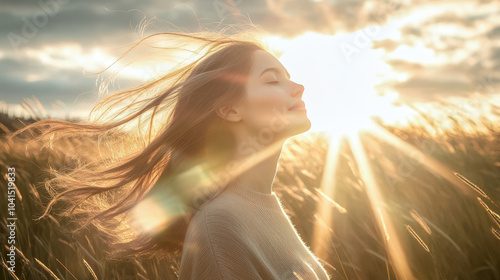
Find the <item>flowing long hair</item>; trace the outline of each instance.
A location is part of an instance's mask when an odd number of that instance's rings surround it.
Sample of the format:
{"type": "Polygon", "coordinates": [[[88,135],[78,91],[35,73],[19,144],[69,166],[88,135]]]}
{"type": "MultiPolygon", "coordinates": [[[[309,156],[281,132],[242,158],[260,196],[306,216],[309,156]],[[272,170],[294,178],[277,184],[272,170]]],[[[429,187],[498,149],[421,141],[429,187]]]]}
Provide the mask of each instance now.
{"type": "MultiPolygon", "coordinates": [[[[253,52],[265,48],[257,32],[248,32],[237,35],[224,35],[214,32],[193,33],[159,33],[145,37],[134,44],[117,61],[100,73],[111,70],[120,63],[130,66],[150,60],[166,68],[166,72],[138,86],[106,95],[92,108],[87,122],[82,123],[51,119],[41,120],[14,133],[11,138],[27,130],[36,131],[36,139],[53,148],[66,139],[84,137],[85,147],[96,147],[92,149],[75,149],[79,153],[70,155],[74,159],[71,167],[55,169],[51,167],[47,170],[52,177],[44,183],[51,195],[51,199],[39,220],[58,208],[60,217],[72,218],[78,226],[75,231],[88,227],[98,232],[109,245],[104,251],[109,259],[122,258],[139,254],[153,255],[162,249],[178,252],[182,251],[183,240],[191,217],[208,201],[220,193],[222,184],[214,188],[216,180],[212,177],[227,164],[235,144],[224,120],[216,114],[215,110],[243,98],[253,52]],[[201,181],[213,188],[203,189],[196,188],[201,181]],[[142,223],[143,227],[152,227],[152,230],[142,230],[132,226],[142,223]],[[139,53],[139,59],[130,60],[134,53],[139,53]]],[[[100,90],[105,93],[109,82],[100,90]]],[[[112,77],[120,72],[119,68],[112,77]]]]}

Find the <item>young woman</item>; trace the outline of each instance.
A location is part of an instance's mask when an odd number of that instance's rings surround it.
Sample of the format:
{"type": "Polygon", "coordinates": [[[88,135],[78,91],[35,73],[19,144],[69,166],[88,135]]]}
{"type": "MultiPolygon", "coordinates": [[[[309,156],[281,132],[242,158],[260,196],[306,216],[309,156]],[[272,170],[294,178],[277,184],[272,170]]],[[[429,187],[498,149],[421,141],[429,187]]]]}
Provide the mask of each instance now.
{"type": "Polygon", "coordinates": [[[79,161],[73,171],[64,173],[52,171],[54,178],[46,183],[55,193],[45,212],[44,217],[58,201],[68,202],[72,207],[61,214],[74,216],[83,225],[91,225],[110,241],[109,256],[115,258],[162,250],[182,252],[178,275],[178,279],[329,279],[325,269],[303,242],[290,221],[272,187],[282,146],[289,137],[307,131],[311,126],[302,96],[305,87],[292,81],[289,74],[280,62],[257,41],[243,36],[225,36],[210,34],[192,34],[162,33],[143,39],[133,49],[153,38],[171,44],[156,49],[167,55],[174,53],[183,58],[178,64],[172,64],[169,72],[153,81],[129,90],[113,94],[100,101],[93,111],[104,110],[103,114],[91,123],[83,124],[54,120],[44,120],[31,127],[43,128],[41,135],[54,141],[75,133],[98,135],[96,143],[109,143],[96,160],[89,157],[79,161]],[[127,106],[105,120],[104,113],[111,110],[121,102],[129,102],[127,106]],[[116,145],[127,141],[126,148],[121,149],[116,145]],[[130,129],[134,120],[138,120],[138,127],[130,129]],[[179,55],[179,49],[189,54],[179,55]],[[148,124],[150,129],[142,134],[148,124]]]}

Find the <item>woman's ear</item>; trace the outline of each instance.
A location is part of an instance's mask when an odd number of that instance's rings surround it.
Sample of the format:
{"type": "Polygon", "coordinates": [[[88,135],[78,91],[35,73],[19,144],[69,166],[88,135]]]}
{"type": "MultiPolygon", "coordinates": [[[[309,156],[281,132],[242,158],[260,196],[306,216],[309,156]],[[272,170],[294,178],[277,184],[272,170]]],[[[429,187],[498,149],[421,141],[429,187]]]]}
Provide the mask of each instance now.
{"type": "Polygon", "coordinates": [[[239,122],[241,119],[241,117],[238,111],[238,109],[233,106],[224,106],[216,110],[217,115],[223,119],[228,121],[235,122],[239,122]]]}

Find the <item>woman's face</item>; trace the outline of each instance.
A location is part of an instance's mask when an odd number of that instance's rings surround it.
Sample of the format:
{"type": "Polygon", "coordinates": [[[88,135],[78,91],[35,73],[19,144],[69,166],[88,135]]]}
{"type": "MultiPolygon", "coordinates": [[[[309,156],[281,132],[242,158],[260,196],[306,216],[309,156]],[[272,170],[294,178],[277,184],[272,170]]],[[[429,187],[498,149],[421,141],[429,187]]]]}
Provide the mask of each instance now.
{"type": "Polygon", "coordinates": [[[302,98],[304,87],[290,80],[290,77],[287,71],[279,61],[271,54],[262,50],[256,50],[253,55],[252,65],[249,74],[245,96],[238,106],[240,115],[242,120],[251,131],[251,134],[267,140],[292,136],[309,130],[311,123],[307,116],[307,112],[304,104],[302,98]]]}

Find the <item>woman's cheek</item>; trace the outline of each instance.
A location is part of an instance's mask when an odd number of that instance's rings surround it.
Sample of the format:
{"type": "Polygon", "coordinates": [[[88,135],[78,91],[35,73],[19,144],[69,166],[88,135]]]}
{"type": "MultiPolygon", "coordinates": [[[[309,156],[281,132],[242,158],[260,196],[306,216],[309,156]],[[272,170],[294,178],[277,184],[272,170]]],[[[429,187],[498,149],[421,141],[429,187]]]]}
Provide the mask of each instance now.
{"type": "Polygon", "coordinates": [[[286,104],[286,94],[283,89],[277,87],[262,86],[256,87],[249,88],[249,94],[247,99],[249,108],[248,112],[250,116],[251,120],[252,126],[264,127],[269,125],[269,120],[273,118],[277,114],[287,109],[286,104]]]}

